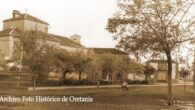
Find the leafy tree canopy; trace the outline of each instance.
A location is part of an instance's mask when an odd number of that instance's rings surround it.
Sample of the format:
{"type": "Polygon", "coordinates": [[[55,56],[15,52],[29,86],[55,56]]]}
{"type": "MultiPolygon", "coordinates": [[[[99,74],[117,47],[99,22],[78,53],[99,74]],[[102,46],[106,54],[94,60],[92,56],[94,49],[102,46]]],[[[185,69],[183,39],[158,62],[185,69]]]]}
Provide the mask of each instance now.
{"type": "Polygon", "coordinates": [[[150,53],[156,54],[160,52],[168,52],[173,50],[177,47],[183,42],[191,40],[194,35],[194,28],[195,18],[190,11],[189,11],[193,4],[193,0],[176,0],[161,0],[145,0],[147,1],[139,0],[134,0],[136,1],[129,4],[118,4],[119,9],[120,7],[120,12],[108,20],[107,30],[114,34],[114,39],[119,41],[118,47],[123,49],[129,52],[132,52],[138,54],[143,53],[141,54],[150,53]]]}
{"type": "Polygon", "coordinates": [[[173,51],[180,47],[182,43],[192,40],[195,34],[195,18],[194,14],[190,10],[194,4],[194,0],[135,0],[127,4],[118,4],[119,9],[120,9],[119,13],[115,14],[112,18],[108,19],[107,30],[114,34],[113,38],[118,41],[118,47],[123,49],[128,52],[131,52],[137,55],[144,55],[147,53],[151,54],[156,55],[162,52],[166,54],[168,66],[168,81],[167,79],[168,87],[168,105],[173,105],[172,88],[172,55],[173,51]]]}

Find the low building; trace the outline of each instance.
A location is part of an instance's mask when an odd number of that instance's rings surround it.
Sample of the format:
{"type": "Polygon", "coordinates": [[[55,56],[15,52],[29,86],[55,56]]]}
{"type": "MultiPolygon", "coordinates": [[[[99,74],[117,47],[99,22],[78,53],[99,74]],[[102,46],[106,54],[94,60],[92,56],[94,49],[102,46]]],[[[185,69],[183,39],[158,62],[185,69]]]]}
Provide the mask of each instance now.
{"type": "Polygon", "coordinates": [[[127,58],[129,58],[129,54],[128,53],[115,48],[87,48],[96,54],[112,54],[116,55],[120,57],[127,58]]]}
{"type": "MultiPolygon", "coordinates": [[[[151,66],[156,70],[155,72],[154,79],[157,81],[167,81],[167,73],[168,69],[167,60],[161,60],[151,59],[153,60],[149,60],[146,62],[146,66],[151,66]]],[[[173,80],[177,80],[179,77],[179,72],[178,74],[179,68],[178,63],[174,61],[172,61],[172,78],[173,80]]]]}
{"type": "MultiPolygon", "coordinates": [[[[129,54],[125,52],[115,48],[89,48],[89,51],[93,52],[95,54],[99,55],[110,54],[115,55],[121,58],[122,58],[122,59],[127,61],[128,59],[130,62],[129,54]]],[[[101,76],[101,79],[105,81],[109,81],[109,79],[112,79],[114,83],[115,82],[119,82],[123,79],[127,79],[127,74],[129,73],[125,74],[119,74],[121,73],[112,74],[112,75],[105,72],[103,72],[101,76]]]]}

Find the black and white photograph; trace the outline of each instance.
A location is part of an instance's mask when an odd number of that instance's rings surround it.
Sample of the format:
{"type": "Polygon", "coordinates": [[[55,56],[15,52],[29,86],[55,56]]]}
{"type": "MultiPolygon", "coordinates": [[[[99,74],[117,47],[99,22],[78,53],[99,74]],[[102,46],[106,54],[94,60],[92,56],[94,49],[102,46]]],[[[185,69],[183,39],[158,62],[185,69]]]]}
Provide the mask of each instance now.
{"type": "Polygon", "coordinates": [[[195,0],[0,0],[0,110],[195,110],[195,0]]]}

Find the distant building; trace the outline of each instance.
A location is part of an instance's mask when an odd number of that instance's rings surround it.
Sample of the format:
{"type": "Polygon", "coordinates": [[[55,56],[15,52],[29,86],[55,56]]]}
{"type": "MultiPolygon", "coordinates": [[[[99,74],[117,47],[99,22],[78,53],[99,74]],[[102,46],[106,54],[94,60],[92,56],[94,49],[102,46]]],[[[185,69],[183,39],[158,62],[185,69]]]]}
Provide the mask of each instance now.
{"type": "MultiPolygon", "coordinates": [[[[154,79],[157,81],[166,81],[167,79],[167,71],[168,69],[167,60],[161,60],[151,59],[153,60],[148,60],[146,63],[147,66],[151,66],[156,70],[155,72],[154,79]]],[[[173,79],[177,80],[179,77],[179,72],[178,74],[179,68],[178,63],[174,61],[172,61],[172,79],[173,79]]]]}
{"type": "MultiPolygon", "coordinates": [[[[119,57],[120,57],[125,60],[125,59],[130,60],[129,58],[129,54],[125,52],[115,48],[89,48],[89,51],[91,51],[96,54],[98,55],[109,54],[115,55],[119,57]]],[[[123,79],[127,79],[127,75],[128,73],[126,74],[122,74],[122,75],[119,73],[117,73],[113,75],[113,77],[113,79],[111,79],[115,82],[118,82],[116,81],[120,82],[122,78],[123,79]]],[[[112,76],[109,76],[109,74],[103,72],[101,76],[102,78],[102,80],[108,81],[109,79],[109,77],[112,77],[112,76]]]]}
{"type": "Polygon", "coordinates": [[[26,13],[20,13],[19,11],[15,10],[13,10],[12,14],[12,18],[7,19],[3,21],[3,30],[9,29],[12,28],[16,28],[23,32],[32,30],[36,30],[44,32],[48,32],[48,28],[49,24],[46,22],[37,18],[26,13]]]}
{"type": "Polygon", "coordinates": [[[86,53],[87,53],[87,48],[80,44],[80,39],[81,37],[79,35],[75,36],[75,35],[70,37],[72,38],[70,39],[66,37],[52,34],[48,33],[48,28],[49,24],[46,22],[26,13],[22,13],[16,10],[13,10],[12,17],[3,21],[3,29],[4,30],[0,31],[0,52],[2,57],[3,55],[3,59],[13,59],[14,57],[14,51],[16,48],[16,44],[21,41],[20,40],[22,34],[27,31],[34,30],[47,34],[46,35],[47,44],[51,45],[57,48],[65,49],[68,51],[74,52],[75,51],[82,51],[86,53]]]}
{"type": "Polygon", "coordinates": [[[113,54],[118,56],[121,57],[129,58],[129,54],[125,52],[115,48],[87,48],[96,54],[113,54]]]}

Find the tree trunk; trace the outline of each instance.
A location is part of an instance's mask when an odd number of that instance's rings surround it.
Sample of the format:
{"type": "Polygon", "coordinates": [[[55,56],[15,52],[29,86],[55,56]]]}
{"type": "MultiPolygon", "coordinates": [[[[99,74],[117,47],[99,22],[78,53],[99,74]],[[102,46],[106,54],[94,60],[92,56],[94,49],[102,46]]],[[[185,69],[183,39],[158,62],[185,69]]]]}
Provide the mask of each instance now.
{"type": "Polygon", "coordinates": [[[124,75],[120,74],[120,85],[123,81],[123,76],[124,75]]]}
{"type": "Polygon", "coordinates": [[[148,79],[148,75],[145,75],[145,82],[146,80],[149,84],[148,79]]]}
{"type": "Polygon", "coordinates": [[[184,78],[184,91],[186,87],[186,75],[184,78]]]}
{"type": "Polygon", "coordinates": [[[193,87],[195,91],[195,74],[194,72],[193,79],[193,87]]]}
{"type": "MultiPolygon", "coordinates": [[[[133,72],[133,81],[137,80],[135,78],[135,74],[133,72]]],[[[146,78],[146,77],[145,76],[145,78],[146,78]]]]}
{"type": "Polygon", "coordinates": [[[112,74],[109,74],[110,83],[112,84],[113,79],[112,78],[112,74]]]}
{"type": "Polygon", "coordinates": [[[193,86],[195,92],[195,61],[194,64],[194,69],[193,82],[193,86]]]}
{"type": "Polygon", "coordinates": [[[193,87],[195,91],[195,50],[194,52],[194,60],[193,65],[194,69],[193,67],[194,70],[193,79],[193,87]]]}
{"type": "Polygon", "coordinates": [[[166,52],[168,67],[168,71],[167,78],[168,90],[167,88],[168,92],[168,103],[167,101],[168,106],[169,106],[173,105],[173,101],[172,90],[172,63],[171,52],[169,51],[166,52]]]}
{"type": "Polygon", "coordinates": [[[79,72],[79,81],[81,81],[81,78],[82,72],[79,72]]]}
{"type": "Polygon", "coordinates": [[[66,69],[62,74],[62,87],[64,84],[65,76],[67,73],[66,69]]]}
{"type": "Polygon", "coordinates": [[[62,80],[61,85],[63,86],[64,85],[65,73],[65,72],[62,73],[62,77],[61,82],[62,80]]]}

